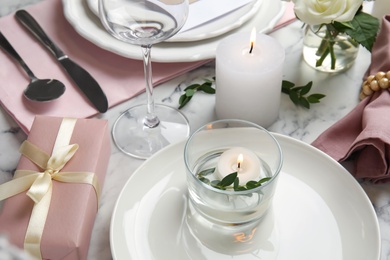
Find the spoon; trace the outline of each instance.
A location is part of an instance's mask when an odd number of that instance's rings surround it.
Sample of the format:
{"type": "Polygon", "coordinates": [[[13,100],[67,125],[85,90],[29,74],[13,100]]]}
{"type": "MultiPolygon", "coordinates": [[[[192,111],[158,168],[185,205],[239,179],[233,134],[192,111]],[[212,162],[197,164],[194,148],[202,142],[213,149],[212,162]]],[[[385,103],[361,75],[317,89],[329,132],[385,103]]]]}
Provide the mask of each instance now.
{"type": "Polygon", "coordinates": [[[27,87],[24,91],[24,96],[29,100],[42,102],[49,101],[59,98],[65,91],[65,87],[63,83],[57,80],[53,79],[38,79],[33,73],[16,51],[11,45],[2,33],[0,31],[0,46],[11,56],[19,62],[22,67],[28,75],[31,80],[27,87]]]}

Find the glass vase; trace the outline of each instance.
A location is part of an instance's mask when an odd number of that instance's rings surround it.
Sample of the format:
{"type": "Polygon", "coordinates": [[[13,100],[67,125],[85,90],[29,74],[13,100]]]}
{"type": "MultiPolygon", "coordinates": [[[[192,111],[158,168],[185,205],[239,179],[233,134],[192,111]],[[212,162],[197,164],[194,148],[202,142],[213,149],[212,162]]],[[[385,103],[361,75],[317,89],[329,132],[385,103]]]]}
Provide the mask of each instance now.
{"type": "Polygon", "coordinates": [[[325,72],[332,73],[343,71],[351,67],[355,61],[358,53],[359,45],[357,42],[348,35],[344,33],[340,33],[330,30],[328,26],[324,25],[322,26],[306,26],[303,44],[303,56],[306,63],[317,70],[325,72]]]}

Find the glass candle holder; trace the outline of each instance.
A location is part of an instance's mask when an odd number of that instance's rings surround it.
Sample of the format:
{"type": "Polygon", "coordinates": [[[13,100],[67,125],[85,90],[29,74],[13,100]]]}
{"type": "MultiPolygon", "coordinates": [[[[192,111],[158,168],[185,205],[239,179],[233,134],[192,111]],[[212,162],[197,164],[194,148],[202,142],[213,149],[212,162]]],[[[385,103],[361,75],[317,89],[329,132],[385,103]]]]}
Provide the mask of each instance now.
{"type": "Polygon", "coordinates": [[[189,209],[211,222],[219,225],[232,226],[250,224],[258,221],[264,216],[271,204],[280,171],[282,167],[282,152],[279,144],[272,134],[262,127],[250,122],[239,120],[228,119],[212,122],[202,127],[192,134],[185,145],[184,156],[187,177],[189,209]]]}

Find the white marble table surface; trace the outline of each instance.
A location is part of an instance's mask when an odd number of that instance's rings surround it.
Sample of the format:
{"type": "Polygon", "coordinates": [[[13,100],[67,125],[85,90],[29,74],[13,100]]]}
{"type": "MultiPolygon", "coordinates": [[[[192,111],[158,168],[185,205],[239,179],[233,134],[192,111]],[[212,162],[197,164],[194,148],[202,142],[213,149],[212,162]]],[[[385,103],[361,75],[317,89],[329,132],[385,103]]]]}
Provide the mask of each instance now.
{"type": "MultiPolygon", "coordinates": [[[[272,36],[278,39],[286,49],[286,60],[284,70],[284,78],[300,85],[314,80],[313,92],[327,94],[320,104],[316,104],[309,110],[293,105],[289,98],[283,94],[279,118],[268,130],[283,134],[310,143],[321,133],[355,107],[358,102],[358,95],[361,83],[362,77],[370,62],[370,54],[361,48],[355,65],[343,74],[332,75],[316,72],[305,64],[301,59],[302,45],[301,23],[296,22],[273,33],[272,36]]],[[[89,253],[89,259],[111,259],[111,255],[109,239],[109,227],[114,205],[125,182],[144,161],[131,158],[122,154],[112,143],[112,154],[106,180],[102,194],[101,202],[94,228],[89,253]]],[[[11,179],[19,158],[18,148],[26,136],[4,109],[0,108],[0,183],[11,179]]],[[[390,259],[390,184],[377,185],[366,183],[361,184],[374,206],[378,217],[382,239],[381,260],[390,259]]],[[[162,102],[177,107],[179,93],[174,93],[175,87],[182,82],[189,84],[214,76],[214,63],[212,62],[202,67],[159,86],[155,90],[156,102],[162,102]]],[[[214,95],[199,94],[182,110],[189,120],[193,131],[205,123],[216,120],[214,109],[215,101],[214,95]]],[[[143,94],[111,109],[101,117],[109,120],[111,127],[120,113],[132,105],[144,102],[145,96],[143,94]]],[[[0,16],[6,15],[19,8],[35,3],[41,0],[1,0],[0,7],[0,16]]]]}

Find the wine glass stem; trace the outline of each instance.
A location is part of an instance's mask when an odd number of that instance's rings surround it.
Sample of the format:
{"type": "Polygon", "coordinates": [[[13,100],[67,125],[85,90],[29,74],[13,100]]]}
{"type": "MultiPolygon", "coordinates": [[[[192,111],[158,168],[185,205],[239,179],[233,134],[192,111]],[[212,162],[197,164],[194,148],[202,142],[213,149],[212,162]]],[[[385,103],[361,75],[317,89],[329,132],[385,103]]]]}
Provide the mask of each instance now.
{"type": "Polygon", "coordinates": [[[155,115],[154,110],[153,86],[152,77],[151,55],[151,45],[143,45],[142,47],[141,45],[143,55],[144,69],[146,87],[147,99],[147,114],[145,118],[144,119],[144,125],[150,128],[153,128],[158,126],[160,122],[157,116],[155,115]]]}

